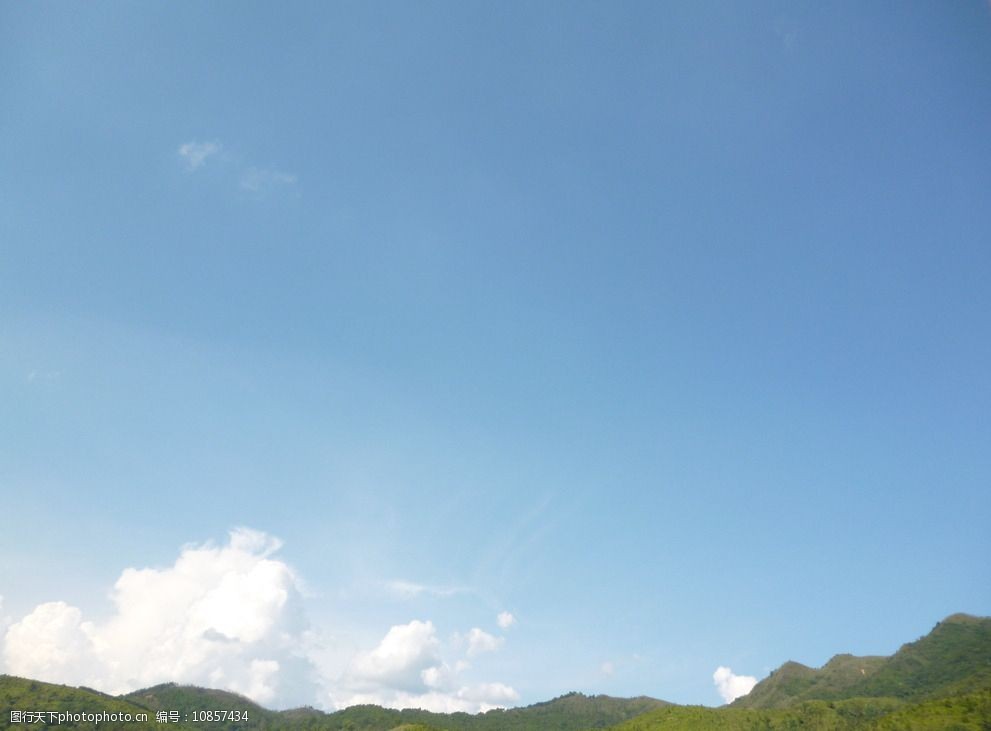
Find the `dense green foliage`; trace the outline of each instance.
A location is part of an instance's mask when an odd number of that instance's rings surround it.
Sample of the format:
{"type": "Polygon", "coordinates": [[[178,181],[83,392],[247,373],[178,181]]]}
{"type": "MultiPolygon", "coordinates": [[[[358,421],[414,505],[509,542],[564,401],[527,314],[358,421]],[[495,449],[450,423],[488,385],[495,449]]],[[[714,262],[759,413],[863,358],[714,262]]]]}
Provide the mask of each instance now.
{"type": "Polygon", "coordinates": [[[838,700],[856,697],[888,697],[906,700],[922,700],[991,687],[991,619],[958,614],[941,621],[926,637],[905,645],[890,657],[857,657],[850,655],[837,655],[818,671],[793,662],[786,663],[755,687],[751,693],[732,704],[738,708],[782,708],[804,700],[838,700]]]}
{"type": "Polygon", "coordinates": [[[943,699],[911,704],[891,698],[860,698],[837,701],[806,701],[787,708],[757,709],[726,707],[716,709],[701,707],[673,706],[643,715],[615,727],[612,731],[660,731],[684,729],[715,731],[793,731],[803,729],[828,731],[991,731],[991,689],[975,693],[951,696],[943,699]]]}
{"type": "Polygon", "coordinates": [[[870,728],[880,731],[919,731],[923,730],[944,731],[991,731],[991,688],[977,692],[950,696],[912,705],[886,716],[870,728]]]}
{"type": "Polygon", "coordinates": [[[889,699],[879,700],[852,699],[847,701],[834,702],[810,701],[785,709],[708,708],[704,707],[677,706],[644,715],[616,727],[613,731],[653,731],[661,729],[710,729],[722,731],[775,731],[787,729],[815,729],[823,731],[834,731],[871,728],[871,724],[900,707],[900,702],[889,699]]]}
{"type": "Polygon", "coordinates": [[[733,706],[748,708],[781,708],[802,700],[834,700],[858,695],[850,691],[868,677],[872,676],[888,659],[881,657],[858,657],[850,655],[837,655],[819,670],[794,662],[787,662],[762,681],[747,695],[735,702],[733,706]]]}
{"type": "Polygon", "coordinates": [[[917,699],[925,699],[991,687],[991,619],[956,614],[937,624],[931,633],[915,642],[905,645],[869,678],[865,681],[858,694],[917,699]]]}
{"type": "MultiPolygon", "coordinates": [[[[142,713],[149,714],[148,722],[103,722],[98,727],[110,731],[161,729],[155,722],[154,714],[147,709],[124,699],[112,697],[86,688],[74,688],[7,676],[0,676],[0,729],[48,727],[48,723],[11,724],[11,712],[128,713],[135,717],[142,713]]],[[[93,728],[93,722],[63,723],[61,728],[93,728]]]]}
{"type": "MultiPolygon", "coordinates": [[[[572,693],[544,703],[474,715],[464,713],[440,714],[415,709],[395,710],[365,704],[329,714],[309,707],[278,712],[265,709],[247,699],[229,692],[172,684],[160,685],[116,698],[86,688],[74,688],[0,675],[0,729],[24,729],[26,724],[11,724],[10,711],[112,712],[148,715],[148,722],[101,722],[99,729],[143,731],[150,729],[184,731],[533,731],[584,731],[607,728],[613,731],[660,731],[668,729],[710,729],[714,731],[778,731],[804,729],[823,731],[991,731],[991,619],[954,615],[939,623],[929,635],[903,647],[891,658],[837,655],[819,670],[788,662],[756,686],[749,696],[721,708],[678,706],[647,697],[625,699],[572,693]],[[247,721],[156,724],[155,711],[178,711],[181,718],[196,711],[221,709],[247,711],[247,721]]],[[[93,728],[92,722],[62,724],[68,728],[93,728]]],[[[31,727],[53,727],[45,722],[31,727]]]]}

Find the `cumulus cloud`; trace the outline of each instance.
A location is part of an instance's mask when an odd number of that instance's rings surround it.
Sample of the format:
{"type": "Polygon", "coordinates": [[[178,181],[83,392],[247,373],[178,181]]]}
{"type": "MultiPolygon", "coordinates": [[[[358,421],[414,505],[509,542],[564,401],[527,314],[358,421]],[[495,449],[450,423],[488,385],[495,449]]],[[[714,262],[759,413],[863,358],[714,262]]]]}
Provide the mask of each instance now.
{"type": "Polygon", "coordinates": [[[472,684],[464,682],[462,674],[471,668],[463,659],[451,664],[442,658],[442,646],[432,622],[413,620],[407,624],[393,626],[376,647],[357,656],[330,693],[334,707],[342,708],[358,704],[371,703],[394,708],[414,707],[439,712],[463,711],[473,713],[501,707],[519,700],[518,692],[506,684],[489,682],[472,684]]]}
{"type": "Polygon", "coordinates": [[[720,695],[727,704],[740,697],[747,695],[757,683],[757,679],[751,676],[735,675],[729,667],[719,666],[713,674],[713,681],[720,695]]]}
{"type": "Polygon", "coordinates": [[[495,651],[503,644],[504,638],[494,636],[485,632],[479,628],[472,628],[467,635],[467,649],[466,654],[470,657],[481,653],[495,651]]]}
{"type": "Polygon", "coordinates": [[[4,651],[6,669],[13,674],[59,683],[73,683],[82,678],[95,659],[94,642],[95,627],[90,623],[83,622],[80,610],[59,601],[41,604],[29,615],[19,622],[12,625],[6,632],[4,651]]]}
{"type": "Polygon", "coordinates": [[[498,615],[496,620],[499,627],[504,630],[508,629],[516,624],[517,620],[513,614],[507,611],[501,611],[498,615]]]}
{"type": "Polygon", "coordinates": [[[476,675],[472,660],[500,647],[505,641],[478,628],[441,640],[433,622],[418,619],[391,627],[376,645],[353,656],[347,664],[324,665],[319,674],[312,658],[323,657],[302,610],[301,581],[279,555],[281,541],[265,533],[243,528],[233,530],[224,544],[185,545],[172,565],[153,568],[126,568],[112,587],[109,616],[94,619],[65,601],[46,602],[5,626],[0,611],[0,662],[5,672],[51,682],[90,686],[115,695],[164,682],[186,683],[235,691],[269,707],[283,708],[307,704],[341,707],[364,703],[472,713],[515,704],[520,698],[511,686],[476,675]]]}
{"type": "Polygon", "coordinates": [[[369,652],[358,656],[352,664],[351,671],[352,680],[358,684],[371,687],[386,686],[403,690],[416,690],[424,685],[424,672],[439,665],[439,645],[434,624],[415,620],[405,625],[392,626],[378,646],[369,652]]]}
{"type": "Polygon", "coordinates": [[[178,153],[185,163],[188,170],[194,171],[204,165],[209,157],[218,153],[221,149],[221,145],[217,142],[202,142],[192,141],[182,144],[178,149],[178,153]]]}
{"type": "Polygon", "coordinates": [[[61,601],[43,603],[6,630],[3,652],[7,672],[52,682],[86,685],[116,694],[168,681],[219,687],[241,693],[259,702],[280,707],[314,701],[313,668],[306,655],[309,633],[299,602],[298,580],[289,566],[273,556],[282,544],[267,534],[243,528],[231,531],[227,545],[186,546],[172,566],[165,568],[124,569],[111,594],[115,612],[105,622],[86,621],[79,609],[61,601]]]}
{"type": "Polygon", "coordinates": [[[295,175],[271,169],[250,167],[241,175],[240,182],[241,188],[254,193],[262,193],[283,186],[296,184],[297,180],[295,175]]]}

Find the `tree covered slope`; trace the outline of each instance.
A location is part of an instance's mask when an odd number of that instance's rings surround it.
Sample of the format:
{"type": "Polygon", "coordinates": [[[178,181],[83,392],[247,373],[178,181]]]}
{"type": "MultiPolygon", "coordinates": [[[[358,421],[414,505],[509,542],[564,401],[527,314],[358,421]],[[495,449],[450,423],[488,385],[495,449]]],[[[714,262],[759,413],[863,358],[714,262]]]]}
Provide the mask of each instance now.
{"type": "Polygon", "coordinates": [[[991,619],[955,614],[938,623],[930,633],[917,641],[904,645],[891,657],[858,657],[851,655],[837,655],[819,670],[792,662],[786,663],[754,687],[750,694],[733,702],[735,708],[783,708],[805,700],[839,700],[857,697],[889,697],[904,700],[922,700],[991,687],[991,619]]]}
{"type": "Polygon", "coordinates": [[[858,698],[836,701],[805,701],[785,708],[763,709],[729,707],[715,708],[675,706],[648,713],[614,727],[611,731],[691,731],[702,729],[709,731],[793,731],[801,729],[812,729],[819,731],[991,731],[991,689],[917,703],[912,703],[889,698],[858,698]]]}
{"type": "Polygon", "coordinates": [[[128,729],[132,731],[161,730],[161,725],[155,723],[155,716],[149,709],[125,699],[106,695],[90,689],[69,687],[9,676],[0,675],[0,729],[15,728],[19,729],[45,727],[83,728],[88,729],[94,728],[94,722],[86,721],[57,724],[46,721],[42,723],[27,722],[12,723],[12,712],[44,713],[51,712],[82,713],[129,714],[135,720],[142,714],[148,714],[148,721],[103,721],[98,724],[99,728],[114,731],[128,729]]]}

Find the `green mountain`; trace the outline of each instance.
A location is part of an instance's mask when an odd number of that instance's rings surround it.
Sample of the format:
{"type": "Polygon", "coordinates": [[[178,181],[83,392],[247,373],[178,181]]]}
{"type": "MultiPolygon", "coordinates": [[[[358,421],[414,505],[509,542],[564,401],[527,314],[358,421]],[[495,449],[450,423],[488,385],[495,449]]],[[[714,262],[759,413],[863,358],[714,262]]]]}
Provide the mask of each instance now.
{"type": "MultiPolygon", "coordinates": [[[[412,709],[397,710],[365,705],[328,714],[310,707],[277,712],[265,709],[248,699],[229,692],[167,683],[115,698],[86,688],[75,688],[0,675],[0,729],[23,729],[26,723],[13,721],[12,712],[48,712],[72,714],[118,714],[117,720],[101,720],[98,729],[142,731],[167,728],[177,731],[466,731],[585,731],[608,728],[612,731],[660,731],[686,729],[710,729],[714,731],[770,731],[804,729],[823,731],[991,731],[991,619],[958,614],[941,621],[927,636],[903,646],[892,657],[860,657],[839,654],[818,670],[790,661],[759,683],[749,695],[721,708],[673,705],[648,697],[625,699],[574,693],[530,706],[471,715],[464,713],[441,714],[412,709]],[[207,710],[236,710],[247,718],[193,722],[193,713],[207,710]],[[180,723],[156,724],[156,712],[177,711],[180,723]]],[[[45,716],[42,723],[29,723],[35,727],[95,728],[93,720],[64,720],[58,725],[45,716]]]]}
{"type": "Polygon", "coordinates": [[[475,715],[464,713],[443,714],[414,709],[397,710],[371,705],[362,705],[331,713],[305,708],[279,712],[268,711],[235,694],[187,686],[166,684],[128,694],[125,698],[152,710],[177,710],[186,715],[205,708],[249,711],[249,722],[215,723],[210,726],[212,731],[223,731],[227,729],[305,729],[371,731],[419,726],[456,731],[497,731],[504,729],[563,731],[606,728],[646,712],[668,705],[664,701],[643,697],[627,699],[571,693],[549,701],[520,708],[490,711],[475,715]]]}
{"type": "MultiPolygon", "coordinates": [[[[435,714],[417,715],[425,712],[403,710],[402,714],[417,714],[410,719],[441,729],[450,729],[454,731],[500,731],[504,729],[563,731],[606,728],[649,711],[669,705],[663,701],[648,697],[618,698],[603,695],[589,696],[573,692],[549,701],[520,708],[492,710],[479,715],[459,714],[435,714]]],[[[332,715],[347,715],[351,708],[332,715]]]]}
{"type": "Polygon", "coordinates": [[[917,641],[904,645],[891,657],[858,657],[851,655],[837,655],[820,669],[813,669],[795,662],[787,662],[754,687],[751,693],[733,703],[734,708],[783,708],[802,701],[817,700],[839,700],[858,697],[883,697],[917,701],[991,687],[991,619],[955,614],[938,623],[930,633],[917,641]]]}
{"type": "MultiPolygon", "coordinates": [[[[133,722],[101,722],[98,727],[114,731],[125,728],[137,731],[168,728],[183,731],[206,728],[212,731],[394,731],[487,731],[518,730],[577,731],[606,728],[652,710],[670,705],[662,701],[645,697],[627,699],[571,693],[552,700],[525,707],[491,711],[475,715],[464,713],[441,714],[416,709],[394,710],[371,705],[356,706],[329,714],[309,707],[277,712],[265,709],[246,698],[230,692],[169,683],[115,697],[84,688],[75,688],[8,676],[0,676],[0,729],[23,728],[22,723],[11,723],[11,711],[61,711],[77,713],[129,713],[133,722]],[[195,722],[193,713],[205,711],[238,711],[247,718],[195,722]],[[177,712],[180,722],[164,725],[154,722],[158,711],[177,712]]],[[[94,728],[92,721],[70,722],[60,724],[69,728],[94,728]]],[[[50,725],[31,723],[34,727],[50,725]]]]}

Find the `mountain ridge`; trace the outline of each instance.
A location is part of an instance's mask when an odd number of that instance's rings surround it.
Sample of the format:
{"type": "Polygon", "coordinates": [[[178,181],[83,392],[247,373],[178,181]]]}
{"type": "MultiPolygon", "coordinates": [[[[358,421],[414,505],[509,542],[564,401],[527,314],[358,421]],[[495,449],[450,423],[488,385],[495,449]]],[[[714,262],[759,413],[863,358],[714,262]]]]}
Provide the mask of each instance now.
{"type": "MultiPolygon", "coordinates": [[[[99,711],[147,715],[147,720],[99,723],[103,731],[161,729],[154,719],[157,711],[177,711],[180,715],[208,709],[248,710],[248,721],[210,722],[209,731],[509,731],[587,731],[594,729],[633,731],[704,728],[731,731],[771,731],[811,726],[826,731],[900,731],[904,729],[931,729],[991,731],[991,618],[956,613],[937,623],[929,634],[903,645],[892,656],[858,656],[846,653],[836,654],[819,669],[788,660],[755,687],[751,694],[720,708],[678,705],[646,696],[622,698],[573,692],[526,706],[476,714],[460,713],[441,714],[417,709],[396,710],[366,704],[328,713],[308,706],[274,712],[234,692],[168,682],[115,697],[91,690],[0,674],[0,729],[15,728],[8,710],[99,711]]],[[[203,725],[180,721],[168,726],[179,731],[203,730],[203,725]]],[[[93,725],[67,723],[70,728],[89,728],[93,725]]]]}
{"type": "Polygon", "coordinates": [[[784,708],[797,702],[814,700],[833,701],[857,697],[878,698],[883,697],[920,701],[955,693],[963,693],[991,686],[991,618],[958,613],[939,621],[929,633],[914,641],[904,644],[891,656],[859,656],[848,654],[835,655],[819,669],[788,660],[756,685],[749,694],[734,701],[732,705],[738,708],[784,708]]]}

